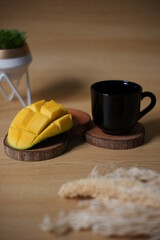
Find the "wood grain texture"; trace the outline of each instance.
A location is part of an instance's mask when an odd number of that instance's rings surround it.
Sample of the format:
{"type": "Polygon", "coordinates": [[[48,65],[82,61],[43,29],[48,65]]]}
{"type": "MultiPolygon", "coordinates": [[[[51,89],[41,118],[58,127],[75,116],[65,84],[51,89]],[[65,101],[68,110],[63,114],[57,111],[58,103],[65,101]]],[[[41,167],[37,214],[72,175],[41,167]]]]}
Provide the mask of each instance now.
{"type": "MultiPolygon", "coordinates": [[[[156,94],[157,100],[155,108],[139,121],[145,127],[145,143],[139,147],[120,151],[96,147],[78,139],[74,139],[72,149],[57,157],[46,161],[29,162],[23,161],[16,161],[8,157],[4,151],[3,141],[13,118],[22,107],[16,96],[11,103],[7,102],[0,92],[0,240],[76,240],[104,240],[113,239],[89,233],[89,231],[75,232],[62,237],[44,233],[39,229],[42,219],[46,213],[54,220],[61,210],[66,211],[71,210],[77,207],[76,200],[61,199],[58,195],[58,191],[62,184],[73,180],[86,177],[95,165],[104,165],[109,172],[111,167],[125,167],[136,166],[160,171],[160,113],[159,109],[160,103],[159,93],[160,85],[160,0],[154,0],[99,0],[86,1],[64,0],[42,0],[36,1],[30,0],[26,1],[16,0],[0,0],[0,28],[16,28],[27,33],[27,42],[33,57],[33,60],[29,68],[32,101],[43,99],[48,100],[53,99],[67,107],[82,110],[91,115],[90,86],[93,82],[106,79],[127,79],[142,85],[144,91],[150,91],[156,94]]],[[[25,86],[23,78],[19,90],[25,98],[25,86]]],[[[145,107],[148,102],[144,99],[141,108],[145,107]]]]}
{"type": "Polygon", "coordinates": [[[99,147],[110,149],[116,149],[118,150],[135,148],[143,144],[144,143],[145,131],[145,130],[142,124],[138,123],[137,123],[135,127],[127,133],[123,135],[110,135],[103,132],[99,127],[95,126],[94,126],[90,129],[86,131],[85,136],[86,141],[91,144],[96,146],[99,147]]]}

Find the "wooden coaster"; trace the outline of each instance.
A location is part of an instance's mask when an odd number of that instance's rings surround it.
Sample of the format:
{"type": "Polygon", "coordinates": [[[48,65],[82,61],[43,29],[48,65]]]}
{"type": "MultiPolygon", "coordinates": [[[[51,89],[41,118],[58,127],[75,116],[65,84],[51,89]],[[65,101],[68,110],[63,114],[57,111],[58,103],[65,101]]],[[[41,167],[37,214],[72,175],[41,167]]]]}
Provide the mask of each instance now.
{"type": "Polygon", "coordinates": [[[129,149],[137,147],[143,144],[144,142],[145,130],[142,124],[141,123],[137,123],[135,127],[127,133],[123,135],[110,135],[105,133],[98,127],[93,125],[93,127],[87,131],[86,130],[85,137],[86,141],[91,144],[96,146],[99,147],[110,149],[129,149]]]}
{"type": "Polygon", "coordinates": [[[71,129],[70,136],[74,136],[78,137],[83,136],[86,131],[90,128],[91,120],[90,115],[87,113],[79,110],[73,109],[68,109],[68,112],[71,113],[73,120],[73,128],[71,129]]]}
{"type": "Polygon", "coordinates": [[[6,154],[10,157],[17,160],[28,161],[37,161],[46,160],[52,158],[54,158],[60,155],[65,152],[68,142],[68,138],[67,134],[61,134],[63,135],[58,135],[54,138],[50,138],[40,143],[29,149],[25,150],[21,150],[15,149],[8,145],[7,140],[7,136],[5,137],[4,142],[4,149],[6,154]]]}
{"type": "Polygon", "coordinates": [[[65,152],[68,146],[69,138],[71,141],[73,136],[79,136],[83,135],[85,131],[89,128],[90,120],[90,116],[86,113],[82,111],[74,109],[68,109],[68,111],[72,114],[73,120],[73,128],[69,131],[65,133],[56,136],[48,139],[40,143],[29,149],[25,150],[21,150],[15,149],[8,145],[7,140],[7,135],[5,136],[4,141],[4,150],[7,155],[12,158],[17,160],[28,161],[38,161],[45,160],[57,157],[65,152]]]}

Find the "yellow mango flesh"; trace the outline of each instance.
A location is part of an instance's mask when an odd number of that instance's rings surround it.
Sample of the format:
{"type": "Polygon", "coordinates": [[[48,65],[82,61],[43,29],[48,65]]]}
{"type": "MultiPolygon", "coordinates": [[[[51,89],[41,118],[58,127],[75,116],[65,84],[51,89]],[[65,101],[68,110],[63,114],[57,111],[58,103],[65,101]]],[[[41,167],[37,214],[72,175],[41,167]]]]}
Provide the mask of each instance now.
{"type": "Polygon", "coordinates": [[[53,122],[51,123],[50,124],[50,125],[43,130],[35,139],[33,142],[33,146],[34,145],[46,139],[57,135],[61,133],[59,129],[55,123],[53,122]]]}
{"type": "Polygon", "coordinates": [[[20,139],[21,131],[22,130],[12,127],[10,127],[8,133],[8,137],[9,135],[8,141],[9,145],[13,146],[17,146],[18,140],[20,139]]]}
{"type": "Polygon", "coordinates": [[[20,129],[24,129],[24,130],[32,132],[36,134],[37,135],[47,126],[49,122],[49,118],[46,116],[38,112],[34,112],[30,109],[24,108],[18,113],[14,119],[11,124],[11,128],[12,127],[20,129]]]}
{"type": "Polygon", "coordinates": [[[52,100],[48,102],[42,100],[34,103],[27,107],[22,109],[15,117],[12,122],[9,128],[8,135],[7,139],[10,146],[17,149],[27,149],[42,141],[46,139],[57,135],[69,130],[73,126],[72,117],[62,105],[52,100]]]}
{"type": "Polygon", "coordinates": [[[12,127],[25,129],[26,128],[29,121],[34,115],[34,112],[33,111],[29,109],[23,108],[15,117],[11,123],[10,127],[11,126],[12,127]]]}
{"type": "Polygon", "coordinates": [[[68,115],[65,115],[49,124],[49,126],[44,129],[36,138],[33,142],[34,145],[42,141],[43,140],[48,138],[51,137],[55,136],[59,134],[67,131],[71,128],[72,128],[73,125],[72,118],[71,114],[66,114],[68,115]]]}
{"type": "Polygon", "coordinates": [[[26,149],[31,147],[32,145],[33,140],[35,139],[35,135],[33,133],[23,130],[22,130],[20,138],[17,145],[18,149],[26,149]]]}
{"type": "Polygon", "coordinates": [[[55,124],[56,124],[60,131],[60,132],[64,132],[69,130],[73,125],[72,121],[72,117],[71,114],[66,114],[68,115],[65,115],[60,118],[56,120],[55,119],[55,124]]]}
{"type": "Polygon", "coordinates": [[[62,116],[67,113],[67,110],[60,104],[58,104],[54,101],[52,100],[48,102],[42,106],[40,112],[45,115],[51,120],[49,121],[52,121],[62,116]]]}
{"type": "Polygon", "coordinates": [[[34,103],[26,107],[32,110],[34,112],[40,112],[41,107],[45,104],[45,100],[41,100],[39,101],[34,103]]]}
{"type": "Polygon", "coordinates": [[[32,133],[25,130],[20,129],[11,127],[9,129],[8,136],[7,140],[8,140],[9,145],[15,147],[13,148],[22,149],[26,149],[31,147],[32,145],[32,143],[36,136],[32,133]]]}
{"type": "Polygon", "coordinates": [[[34,114],[34,115],[29,121],[27,124],[26,129],[27,127],[27,130],[32,132],[36,134],[37,136],[49,123],[50,122],[48,117],[38,112],[37,112],[35,113],[34,114]]]}

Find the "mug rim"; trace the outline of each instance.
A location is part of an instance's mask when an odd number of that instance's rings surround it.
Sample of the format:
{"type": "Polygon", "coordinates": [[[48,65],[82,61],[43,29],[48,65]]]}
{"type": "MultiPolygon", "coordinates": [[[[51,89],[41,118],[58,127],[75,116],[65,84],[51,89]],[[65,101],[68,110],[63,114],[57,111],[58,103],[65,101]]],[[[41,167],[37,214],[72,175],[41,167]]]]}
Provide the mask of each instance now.
{"type": "Polygon", "coordinates": [[[142,86],[135,82],[127,80],[101,80],[103,81],[98,81],[93,83],[91,86],[91,90],[93,90],[97,93],[101,94],[102,95],[110,96],[117,95],[121,95],[121,93],[117,94],[118,93],[103,93],[103,92],[98,90],[98,89],[95,88],[101,85],[101,84],[114,83],[112,82],[124,85],[131,85],[135,87],[134,91],[131,93],[132,92],[128,93],[122,93],[122,95],[126,95],[131,94],[138,92],[142,92],[142,86]]]}

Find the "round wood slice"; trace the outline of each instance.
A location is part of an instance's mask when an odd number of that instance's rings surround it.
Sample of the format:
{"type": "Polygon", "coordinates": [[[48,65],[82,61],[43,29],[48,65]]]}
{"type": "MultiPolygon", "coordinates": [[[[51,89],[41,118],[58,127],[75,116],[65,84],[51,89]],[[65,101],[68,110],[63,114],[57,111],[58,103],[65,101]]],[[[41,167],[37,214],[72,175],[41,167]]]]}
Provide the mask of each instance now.
{"type": "Polygon", "coordinates": [[[144,142],[145,130],[142,124],[141,123],[137,123],[133,129],[132,129],[127,133],[123,135],[110,135],[105,133],[98,127],[94,125],[85,133],[85,138],[87,142],[98,147],[100,147],[110,149],[129,149],[137,147],[143,144],[144,142]]]}
{"type": "Polygon", "coordinates": [[[56,136],[48,139],[40,143],[29,149],[25,150],[19,150],[15,149],[8,145],[7,140],[7,135],[5,136],[4,141],[4,150],[7,155],[12,158],[17,160],[28,161],[38,161],[45,160],[57,157],[65,152],[68,146],[69,139],[72,139],[73,136],[78,136],[83,135],[85,131],[89,128],[90,120],[90,116],[86,113],[82,111],[74,109],[68,109],[68,111],[72,114],[73,120],[73,128],[69,131],[65,133],[56,136]]]}
{"type": "Polygon", "coordinates": [[[64,153],[67,147],[68,142],[68,138],[67,134],[62,134],[49,139],[45,140],[31,148],[26,150],[19,150],[15,149],[8,145],[7,140],[7,134],[4,140],[4,149],[6,154],[10,157],[17,160],[28,161],[38,161],[45,160],[49,159],[54,158],[64,153]]]}
{"type": "Polygon", "coordinates": [[[86,131],[90,128],[91,120],[90,115],[87,113],[80,110],[72,109],[68,109],[68,112],[71,113],[73,120],[73,127],[70,132],[70,135],[73,136],[83,136],[86,131]]]}

